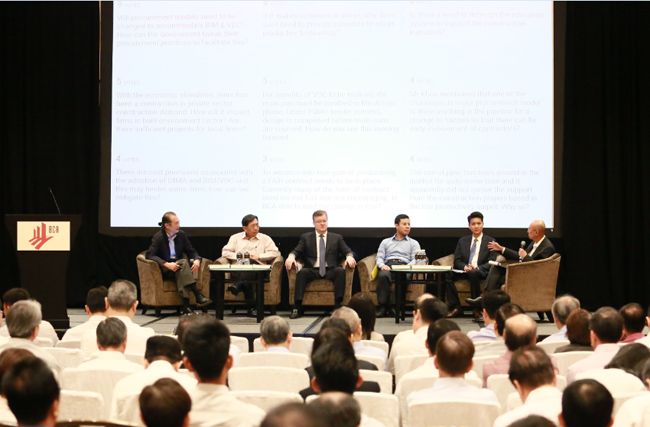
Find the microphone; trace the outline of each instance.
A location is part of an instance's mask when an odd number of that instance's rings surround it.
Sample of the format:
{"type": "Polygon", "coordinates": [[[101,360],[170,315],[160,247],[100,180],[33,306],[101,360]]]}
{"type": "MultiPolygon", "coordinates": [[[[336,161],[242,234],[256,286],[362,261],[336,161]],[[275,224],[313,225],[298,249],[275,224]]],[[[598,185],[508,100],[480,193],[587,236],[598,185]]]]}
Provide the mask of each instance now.
{"type": "Polygon", "coordinates": [[[48,187],[50,193],[53,199],[55,205],[57,209],[59,215],[63,215],[62,214],[60,210],[59,206],[51,188],[52,187],[48,187]]]}
{"type": "Polygon", "coordinates": [[[521,248],[524,249],[526,245],[526,242],[525,241],[521,241],[520,244],[521,248]]]}

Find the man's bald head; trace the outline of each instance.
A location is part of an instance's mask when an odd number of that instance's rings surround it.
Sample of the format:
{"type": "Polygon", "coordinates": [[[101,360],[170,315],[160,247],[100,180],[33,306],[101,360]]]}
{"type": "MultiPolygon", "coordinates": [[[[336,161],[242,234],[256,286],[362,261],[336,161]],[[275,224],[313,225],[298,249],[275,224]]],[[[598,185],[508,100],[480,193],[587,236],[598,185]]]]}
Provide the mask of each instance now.
{"type": "Polygon", "coordinates": [[[434,298],[435,298],[432,294],[428,293],[423,293],[423,294],[416,298],[415,302],[414,303],[414,311],[417,311],[419,308],[423,300],[424,301],[425,299],[434,298]]]}
{"type": "Polygon", "coordinates": [[[535,322],[532,318],[525,314],[518,314],[506,320],[504,333],[505,343],[508,349],[513,352],[519,348],[535,344],[537,337],[537,326],[535,322]]]}
{"type": "Polygon", "coordinates": [[[530,225],[531,228],[534,229],[538,231],[545,232],[546,226],[544,221],[540,220],[534,220],[530,225]]]}

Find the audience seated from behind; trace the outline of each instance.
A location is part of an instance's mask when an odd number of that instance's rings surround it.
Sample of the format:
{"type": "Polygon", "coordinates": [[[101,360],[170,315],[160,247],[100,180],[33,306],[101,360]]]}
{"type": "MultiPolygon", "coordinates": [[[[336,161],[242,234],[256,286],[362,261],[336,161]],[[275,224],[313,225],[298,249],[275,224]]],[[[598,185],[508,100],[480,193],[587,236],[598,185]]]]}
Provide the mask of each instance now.
{"type": "Polygon", "coordinates": [[[228,426],[258,426],[261,422],[265,415],[264,411],[256,406],[245,403],[239,400],[231,394],[226,384],[229,371],[233,363],[233,358],[229,355],[230,335],[228,328],[219,319],[200,317],[187,326],[183,334],[184,363],[187,369],[195,374],[198,383],[190,395],[192,402],[192,410],[190,416],[190,426],[205,427],[228,426]]]}
{"type": "MultiPolygon", "coordinates": [[[[646,407],[650,406],[650,393],[643,393],[638,396],[632,398],[624,402],[616,414],[614,422],[614,427],[642,427],[643,414],[646,407]]],[[[643,363],[643,365],[639,371],[642,380],[646,388],[650,390],[650,359],[646,359],[643,363]]]]}
{"type": "Polygon", "coordinates": [[[261,343],[267,352],[281,352],[288,353],[293,336],[290,330],[290,326],[286,319],[276,315],[266,317],[262,320],[260,328],[260,339],[261,343]]]}
{"type": "Polygon", "coordinates": [[[629,303],[622,307],[619,312],[623,320],[623,331],[620,343],[631,343],[636,341],[645,337],[643,330],[646,325],[646,319],[644,310],[638,303],[629,303]]]}
{"type": "Polygon", "coordinates": [[[542,416],[553,422],[557,422],[561,409],[562,392],[556,388],[556,374],[551,360],[543,349],[533,346],[529,346],[518,349],[513,353],[508,374],[522,401],[523,405],[503,414],[495,420],[493,427],[506,427],[518,420],[523,419],[530,415],[542,416]]]}
{"type": "Polygon", "coordinates": [[[495,330],[496,313],[499,308],[505,304],[510,303],[510,296],[503,291],[499,290],[495,290],[486,294],[482,299],[482,314],[483,320],[486,326],[478,331],[472,330],[467,333],[468,337],[474,342],[486,342],[493,341],[497,338],[495,330]]]}
{"type": "Polygon", "coordinates": [[[559,353],[575,351],[591,351],[595,350],[591,346],[591,342],[589,326],[589,322],[591,318],[591,313],[584,309],[579,309],[573,311],[568,317],[566,322],[567,332],[567,338],[570,343],[555,350],[555,353],[559,353]]]}
{"type": "Polygon", "coordinates": [[[425,344],[427,336],[428,326],[437,320],[446,317],[448,311],[448,307],[444,302],[437,298],[425,298],[420,300],[416,300],[416,305],[414,308],[413,324],[412,329],[414,333],[412,337],[403,339],[397,343],[393,342],[388,361],[389,371],[394,374],[395,372],[395,359],[400,356],[423,354],[428,354],[425,344]]]}
{"type": "Polygon", "coordinates": [[[140,394],[139,403],[142,421],[148,427],[189,427],[189,414],[192,406],[192,402],[188,393],[178,382],[170,378],[162,378],[149,385],[145,386],[140,394]]]}
{"type": "MultiPolygon", "coordinates": [[[[407,329],[399,332],[395,336],[392,343],[393,347],[397,343],[404,339],[411,338],[414,336],[414,331],[411,327],[411,329],[407,329]]],[[[424,293],[415,299],[413,313],[413,319],[416,315],[417,309],[423,300],[430,298],[436,298],[432,294],[428,293],[424,293]]]]}
{"type": "Polygon", "coordinates": [[[386,361],[388,356],[383,350],[378,348],[366,345],[362,342],[361,343],[363,332],[361,320],[355,311],[347,307],[342,307],[332,312],[332,318],[339,318],[344,320],[349,326],[352,332],[352,344],[356,355],[358,356],[365,355],[379,357],[386,361]]]}
{"type": "Polygon", "coordinates": [[[293,402],[281,405],[274,408],[269,411],[263,421],[260,427],[333,427],[338,426],[338,422],[332,423],[322,417],[319,410],[312,406],[293,402]]]}
{"type": "Polygon", "coordinates": [[[350,395],[342,392],[329,392],[321,395],[321,397],[312,402],[307,406],[317,413],[318,418],[323,419],[327,426],[346,427],[369,426],[368,422],[364,423],[363,416],[358,402],[350,395]]]}
{"type": "Polygon", "coordinates": [[[2,388],[10,408],[17,420],[19,426],[33,426],[54,427],[58,416],[60,389],[52,371],[43,360],[35,357],[29,357],[16,363],[2,376],[2,388]]]}
{"type": "Polygon", "coordinates": [[[507,348],[503,336],[504,336],[505,324],[506,320],[518,314],[524,314],[524,310],[519,306],[513,303],[508,303],[503,305],[496,311],[495,318],[495,331],[496,339],[488,344],[481,347],[475,352],[475,357],[494,356],[500,356],[507,352],[507,348]]]}
{"type": "Polygon", "coordinates": [[[376,321],[376,308],[371,298],[360,292],[352,296],[347,305],[348,307],[356,312],[361,320],[363,333],[362,334],[362,340],[385,341],[384,336],[374,330],[376,321]]]}
{"type": "Polygon", "coordinates": [[[562,411],[559,417],[559,423],[561,427],[609,427],[612,423],[613,397],[603,385],[594,380],[587,379],[576,381],[568,386],[563,392],[562,401],[562,411]]]}
{"type": "MultiPolygon", "coordinates": [[[[192,314],[186,315],[181,315],[177,326],[175,332],[177,339],[181,345],[181,348],[183,345],[183,335],[188,326],[194,322],[198,320],[208,318],[212,318],[206,313],[196,313],[192,314]]],[[[239,367],[239,359],[241,351],[236,345],[231,343],[229,346],[229,353],[233,358],[233,367],[239,367]]]]}
{"type": "Polygon", "coordinates": [[[85,310],[89,317],[87,321],[81,324],[68,329],[62,337],[61,341],[80,341],[87,330],[95,330],[98,324],[106,318],[106,298],[108,294],[108,288],[101,286],[89,290],[87,294],[85,310]]]}
{"type": "MultiPolygon", "coordinates": [[[[8,349],[0,353],[0,384],[2,384],[2,379],[8,370],[17,363],[27,358],[34,358],[35,356],[28,350],[20,348],[11,348],[13,349],[8,349]]],[[[7,425],[14,425],[17,423],[16,418],[9,407],[4,393],[0,386],[0,423],[7,425]]]]}
{"type": "Polygon", "coordinates": [[[643,345],[638,343],[634,343],[622,347],[605,367],[605,369],[619,369],[637,377],[643,382],[643,372],[644,366],[647,360],[650,359],[650,349],[643,345]]]}
{"type": "MultiPolygon", "coordinates": [[[[136,286],[131,282],[127,280],[115,280],[108,289],[108,294],[106,300],[107,307],[106,316],[110,318],[116,318],[122,321],[126,326],[128,333],[128,337],[126,353],[144,354],[146,346],[146,340],[156,332],[151,328],[143,327],[133,322],[133,318],[138,304],[136,286]]],[[[84,332],[81,341],[81,349],[88,352],[97,352],[97,338],[94,330],[90,329],[84,332]]]]}
{"type": "Polygon", "coordinates": [[[41,304],[34,300],[22,300],[13,304],[11,310],[6,315],[6,323],[10,336],[8,341],[0,347],[0,353],[10,348],[23,348],[29,351],[39,358],[46,362],[49,367],[58,374],[60,371],[60,366],[54,357],[44,349],[37,346],[33,342],[38,335],[39,327],[42,319],[41,304]]]}
{"type": "Polygon", "coordinates": [[[536,415],[531,415],[527,417],[513,423],[508,427],[557,427],[557,421],[551,421],[544,417],[536,415]]]}
{"type": "Polygon", "coordinates": [[[576,375],[575,379],[595,379],[605,386],[610,392],[613,395],[624,393],[644,391],[646,387],[639,372],[642,368],[643,364],[650,356],[650,350],[642,344],[632,343],[622,347],[610,362],[602,369],[594,369],[582,372],[576,375]],[[640,363],[641,366],[637,368],[640,363]]]}
{"type": "MultiPolygon", "coordinates": [[[[25,289],[21,288],[12,288],[4,293],[3,298],[3,310],[5,317],[6,317],[11,308],[16,302],[31,299],[29,292],[25,289]]],[[[47,321],[41,320],[37,337],[50,339],[55,346],[58,343],[59,339],[52,325],[47,321]]],[[[7,325],[3,325],[0,329],[0,337],[8,337],[10,336],[7,325]]]]}
{"type": "Polygon", "coordinates": [[[546,337],[543,341],[548,341],[567,340],[567,330],[566,323],[569,315],[574,311],[580,308],[580,303],[578,299],[570,295],[564,295],[556,298],[552,306],[552,313],[554,322],[559,331],[546,337]]]}
{"type": "MultiPolygon", "coordinates": [[[[96,345],[99,351],[94,358],[79,365],[77,369],[89,370],[104,369],[113,369],[123,371],[140,372],[145,368],[141,365],[127,360],[124,354],[127,344],[128,339],[126,325],[119,318],[109,317],[98,324],[96,331],[96,345]]],[[[106,401],[106,405],[111,404],[106,401]]]]}
{"type": "Polygon", "coordinates": [[[622,334],[623,320],[620,314],[614,309],[610,307],[602,307],[593,314],[589,322],[591,344],[595,353],[569,366],[567,376],[567,382],[570,383],[574,381],[577,374],[593,369],[602,369],[612,360],[620,348],[616,343],[620,340],[622,334]]]}

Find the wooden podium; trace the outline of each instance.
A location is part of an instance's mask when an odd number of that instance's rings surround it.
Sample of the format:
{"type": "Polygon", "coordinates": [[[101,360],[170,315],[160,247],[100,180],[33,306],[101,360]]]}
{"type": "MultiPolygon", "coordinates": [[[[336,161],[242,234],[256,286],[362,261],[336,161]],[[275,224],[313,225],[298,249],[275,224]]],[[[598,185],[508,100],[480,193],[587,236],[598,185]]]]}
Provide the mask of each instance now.
{"type": "Polygon", "coordinates": [[[29,291],[31,297],[40,302],[42,306],[43,319],[48,321],[57,329],[69,329],[69,318],[67,314],[66,299],[66,279],[70,250],[80,226],[81,220],[81,215],[5,215],[5,223],[16,252],[20,274],[21,286],[29,291]]]}

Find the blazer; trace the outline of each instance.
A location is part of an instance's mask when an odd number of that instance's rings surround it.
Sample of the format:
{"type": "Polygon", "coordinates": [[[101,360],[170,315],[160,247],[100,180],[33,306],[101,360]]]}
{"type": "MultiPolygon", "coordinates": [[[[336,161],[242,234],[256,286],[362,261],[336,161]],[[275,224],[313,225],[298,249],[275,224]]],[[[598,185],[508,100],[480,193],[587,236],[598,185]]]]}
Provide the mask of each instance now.
{"type": "MultiPolygon", "coordinates": [[[[162,269],[164,263],[171,261],[168,237],[166,233],[162,230],[154,235],[150,246],[145,257],[158,263],[162,269]]],[[[181,259],[183,254],[186,254],[189,259],[199,259],[201,258],[198,253],[191,244],[186,234],[180,229],[174,241],[177,259],[181,259]]]]}
{"type": "MultiPolygon", "coordinates": [[[[550,257],[557,252],[556,251],[554,246],[547,236],[545,237],[536,250],[532,257],[529,255],[523,258],[522,262],[545,259],[550,257]]],[[[504,257],[508,259],[515,260],[519,259],[518,251],[506,248],[503,253],[504,257]]],[[[529,254],[533,248],[534,242],[531,241],[525,250],[529,254]]]]}
{"type": "MultiPolygon", "coordinates": [[[[471,234],[460,238],[458,241],[454,255],[454,268],[460,270],[470,263],[469,256],[473,238],[471,234]]],[[[479,250],[478,261],[477,259],[478,268],[487,274],[491,266],[489,263],[490,260],[495,261],[498,253],[489,250],[488,243],[495,240],[495,239],[485,234],[483,234],[479,250]]]]}
{"type": "MultiPolygon", "coordinates": [[[[313,268],[318,258],[316,239],[317,239],[316,232],[312,231],[302,235],[298,244],[292,252],[296,259],[302,259],[305,263],[305,267],[313,268]]],[[[338,266],[340,260],[349,255],[353,255],[351,250],[344,241],[341,235],[328,231],[326,242],[326,262],[329,267],[333,267],[338,266]]]]}

